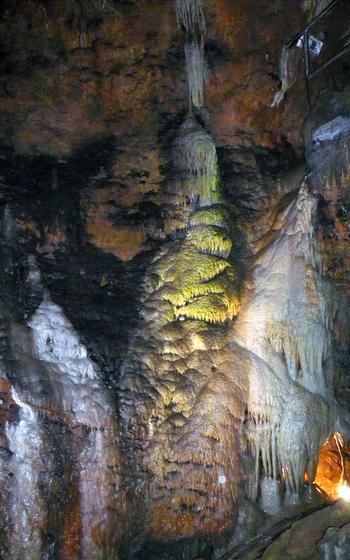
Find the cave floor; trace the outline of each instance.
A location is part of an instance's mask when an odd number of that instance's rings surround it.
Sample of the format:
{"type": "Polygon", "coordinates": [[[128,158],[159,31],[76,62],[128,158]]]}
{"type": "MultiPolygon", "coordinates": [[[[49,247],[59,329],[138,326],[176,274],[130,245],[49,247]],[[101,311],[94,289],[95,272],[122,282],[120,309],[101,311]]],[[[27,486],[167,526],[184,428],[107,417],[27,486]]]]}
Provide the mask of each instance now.
{"type": "Polygon", "coordinates": [[[341,500],[321,504],[304,511],[283,519],[263,531],[256,537],[245,543],[235,547],[218,557],[218,560],[255,560],[259,559],[268,560],[319,560],[320,556],[317,551],[317,543],[322,537],[327,527],[334,527],[341,528],[350,522],[350,504],[341,500]]]}

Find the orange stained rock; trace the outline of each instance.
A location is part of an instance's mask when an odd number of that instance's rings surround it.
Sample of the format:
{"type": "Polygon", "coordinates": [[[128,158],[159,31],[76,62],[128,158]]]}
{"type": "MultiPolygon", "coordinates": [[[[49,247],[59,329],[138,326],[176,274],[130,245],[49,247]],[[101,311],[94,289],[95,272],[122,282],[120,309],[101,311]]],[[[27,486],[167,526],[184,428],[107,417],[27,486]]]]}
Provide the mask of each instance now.
{"type": "Polygon", "coordinates": [[[161,540],[185,538],[189,538],[195,535],[202,534],[213,534],[217,535],[230,528],[232,521],[219,512],[215,513],[211,511],[199,517],[196,511],[182,511],[180,509],[170,509],[169,505],[154,505],[151,514],[151,519],[149,529],[152,537],[161,540]]]}
{"type": "Polygon", "coordinates": [[[11,390],[11,383],[6,378],[2,377],[0,377],[0,392],[3,393],[9,393],[11,390]]]}
{"type": "Polygon", "coordinates": [[[80,533],[81,529],[80,508],[78,496],[72,496],[73,501],[65,515],[64,519],[63,532],[60,545],[61,556],[62,560],[78,560],[80,557],[80,533]]]}
{"type": "Polygon", "coordinates": [[[115,202],[119,203],[123,206],[131,206],[138,200],[142,198],[142,188],[140,193],[136,186],[130,191],[114,185],[110,185],[106,187],[92,192],[90,196],[86,196],[82,204],[82,209],[86,216],[86,231],[91,242],[103,251],[112,253],[123,261],[131,260],[144,248],[146,235],[141,226],[135,225],[120,225],[114,222],[118,222],[118,210],[115,206],[115,202]]]}
{"type": "Polygon", "coordinates": [[[39,253],[50,253],[59,245],[61,245],[67,242],[67,236],[66,232],[62,229],[55,227],[44,226],[44,236],[38,249],[39,253]]]}
{"type": "Polygon", "coordinates": [[[106,219],[100,219],[98,222],[89,224],[87,229],[91,242],[99,248],[106,252],[112,253],[123,261],[131,260],[143,249],[145,238],[144,232],[140,228],[129,226],[121,227],[113,226],[111,222],[106,219]]]}
{"type": "MultiPolygon", "coordinates": [[[[331,437],[324,445],[321,450],[316,475],[315,482],[330,498],[334,499],[338,498],[338,487],[342,472],[341,466],[341,462],[338,450],[333,439],[331,437]]],[[[349,481],[350,479],[350,461],[345,452],[344,454],[345,479],[349,481]]]]}

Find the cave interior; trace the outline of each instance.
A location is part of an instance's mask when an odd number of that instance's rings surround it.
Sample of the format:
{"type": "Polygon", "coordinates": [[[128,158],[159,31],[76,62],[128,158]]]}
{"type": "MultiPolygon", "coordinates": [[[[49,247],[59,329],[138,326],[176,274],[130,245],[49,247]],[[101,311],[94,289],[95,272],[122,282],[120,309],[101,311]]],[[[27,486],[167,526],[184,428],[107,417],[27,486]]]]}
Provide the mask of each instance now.
{"type": "Polygon", "coordinates": [[[14,560],[350,560],[350,0],[2,0],[0,12],[0,559],[14,560]]]}

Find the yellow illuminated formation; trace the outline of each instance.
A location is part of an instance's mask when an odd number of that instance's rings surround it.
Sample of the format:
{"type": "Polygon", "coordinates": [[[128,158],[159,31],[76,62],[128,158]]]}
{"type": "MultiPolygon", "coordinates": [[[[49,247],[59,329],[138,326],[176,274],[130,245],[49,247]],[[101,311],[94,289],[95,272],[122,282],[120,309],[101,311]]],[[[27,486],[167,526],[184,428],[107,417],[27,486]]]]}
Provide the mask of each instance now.
{"type": "Polygon", "coordinates": [[[192,319],[215,323],[222,323],[237,314],[239,303],[237,294],[235,274],[231,264],[228,259],[232,248],[229,227],[229,213],[223,203],[218,179],[216,150],[212,140],[198,124],[192,115],[189,115],[180,130],[179,136],[174,143],[173,156],[176,170],[179,176],[183,178],[187,188],[191,181],[196,194],[192,201],[194,207],[190,216],[185,238],[173,246],[154,263],[152,274],[154,280],[150,292],[159,296],[160,301],[169,302],[173,307],[173,319],[192,319]]]}
{"type": "Polygon", "coordinates": [[[197,522],[206,533],[221,531],[231,524],[237,487],[235,482],[238,471],[238,443],[234,434],[234,411],[226,407],[218,407],[218,392],[233,391],[227,377],[232,365],[224,361],[228,354],[227,323],[238,313],[239,303],[236,274],[231,262],[230,216],[221,196],[215,144],[192,115],[188,115],[173,145],[173,179],[168,188],[169,204],[178,224],[170,239],[160,248],[147,271],[141,312],[143,323],[132,344],[123,374],[122,387],[125,396],[122,415],[134,453],[135,464],[147,474],[142,493],[146,508],[146,524],[150,533],[158,538],[189,537],[197,531],[197,522]],[[202,512],[201,519],[197,520],[199,508],[202,512]],[[139,440],[148,444],[135,446],[139,440]]]}

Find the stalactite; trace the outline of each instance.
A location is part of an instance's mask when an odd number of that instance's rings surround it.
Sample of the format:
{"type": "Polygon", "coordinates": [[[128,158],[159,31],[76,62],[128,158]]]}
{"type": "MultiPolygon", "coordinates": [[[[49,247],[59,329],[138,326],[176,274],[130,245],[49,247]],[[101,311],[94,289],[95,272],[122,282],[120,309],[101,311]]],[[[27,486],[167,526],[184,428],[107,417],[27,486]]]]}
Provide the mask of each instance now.
{"type": "Polygon", "coordinates": [[[303,0],[302,4],[304,11],[309,12],[310,16],[309,20],[315,17],[320,14],[323,10],[329,6],[333,0],[303,0]]]}
{"type": "Polygon", "coordinates": [[[302,183],[298,196],[283,213],[284,217],[278,236],[266,247],[257,260],[254,276],[257,292],[242,309],[236,324],[236,340],[251,352],[251,363],[247,370],[249,383],[247,436],[256,466],[248,486],[248,493],[251,499],[257,499],[260,485],[266,478],[280,482],[282,488],[293,501],[301,494],[306,473],[310,482],[314,479],[319,450],[336,425],[337,408],[332,393],[326,382],[325,364],[329,358],[332,323],[337,307],[336,298],[330,291],[329,283],[322,273],[317,245],[313,232],[313,218],[317,202],[310,193],[307,185],[302,183]]]}
{"type": "MultiPolygon", "coordinates": [[[[199,176],[215,184],[217,181],[217,157],[215,145],[210,137],[198,123],[193,114],[189,113],[181,126],[178,134],[173,144],[172,155],[172,160],[175,171],[183,176],[189,175],[191,177],[199,176]]],[[[200,184],[201,195],[203,196],[203,186],[200,184]]]]}
{"type": "Polygon", "coordinates": [[[186,32],[185,53],[185,67],[186,71],[189,95],[190,105],[199,108],[203,106],[204,102],[204,88],[207,82],[207,73],[204,52],[204,37],[206,29],[204,14],[201,0],[176,0],[176,10],[178,23],[183,26],[186,32]]]}
{"type": "Polygon", "coordinates": [[[164,299],[170,302],[174,307],[174,318],[185,317],[212,322],[223,322],[237,314],[238,302],[234,287],[235,283],[233,270],[226,258],[230,253],[232,245],[228,230],[223,227],[225,215],[224,211],[220,227],[210,223],[212,214],[220,215],[223,207],[218,178],[216,150],[211,138],[196,122],[191,114],[182,126],[172,149],[175,171],[191,182],[193,191],[197,193],[197,206],[192,213],[184,242],[173,253],[162,258],[155,264],[154,272],[160,279],[158,289],[164,299]],[[195,224],[198,210],[203,218],[203,208],[207,216],[207,223],[195,224]]]}
{"type": "Polygon", "coordinates": [[[302,59],[302,49],[298,48],[295,45],[291,47],[283,46],[279,63],[279,78],[281,83],[280,88],[275,94],[270,107],[278,107],[283,100],[287,92],[296,81],[301,70],[300,63],[302,59]]]}
{"type": "Polygon", "coordinates": [[[184,26],[185,29],[188,34],[195,34],[200,33],[202,36],[205,32],[206,28],[204,15],[203,13],[202,0],[175,0],[176,11],[178,23],[184,26]]]}
{"type": "Polygon", "coordinates": [[[204,55],[204,41],[202,36],[199,41],[195,40],[187,40],[185,44],[185,64],[189,94],[190,107],[192,103],[194,107],[199,108],[204,105],[204,89],[207,82],[207,73],[204,55]]]}

